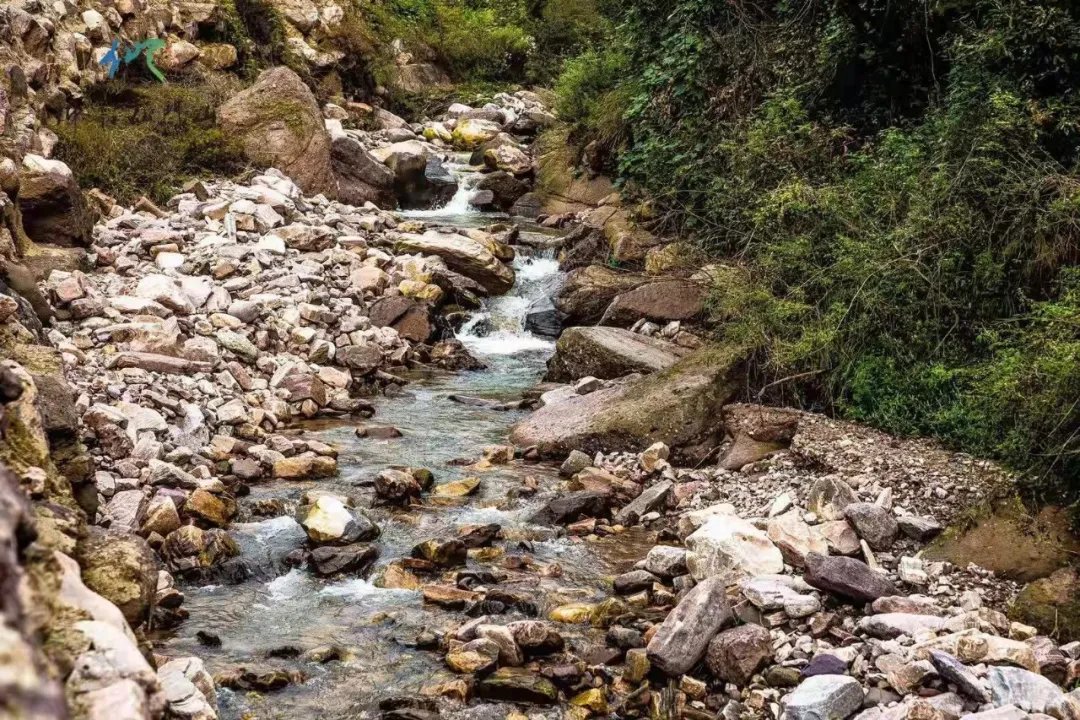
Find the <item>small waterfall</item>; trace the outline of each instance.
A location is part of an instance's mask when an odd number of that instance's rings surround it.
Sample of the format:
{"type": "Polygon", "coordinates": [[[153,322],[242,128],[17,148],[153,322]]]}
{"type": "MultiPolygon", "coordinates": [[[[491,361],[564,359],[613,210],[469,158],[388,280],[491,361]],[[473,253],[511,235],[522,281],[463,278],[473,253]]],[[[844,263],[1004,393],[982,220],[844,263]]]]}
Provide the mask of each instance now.
{"type": "Polygon", "coordinates": [[[443,206],[426,210],[408,210],[401,213],[403,217],[420,218],[440,218],[448,221],[461,220],[463,216],[480,216],[480,212],[470,205],[470,201],[477,194],[476,185],[482,176],[474,167],[469,164],[470,153],[456,153],[451,162],[446,163],[446,167],[456,178],[458,185],[457,190],[450,200],[443,206]]]}
{"type": "Polygon", "coordinates": [[[525,256],[518,247],[518,254],[513,264],[517,278],[513,289],[508,294],[488,300],[483,311],[472,316],[462,327],[457,336],[470,349],[481,355],[510,355],[531,351],[548,351],[554,346],[553,341],[535,335],[525,329],[526,314],[535,300],[551,294],[560,277],[558,262],[550,251],[525,256]]]}

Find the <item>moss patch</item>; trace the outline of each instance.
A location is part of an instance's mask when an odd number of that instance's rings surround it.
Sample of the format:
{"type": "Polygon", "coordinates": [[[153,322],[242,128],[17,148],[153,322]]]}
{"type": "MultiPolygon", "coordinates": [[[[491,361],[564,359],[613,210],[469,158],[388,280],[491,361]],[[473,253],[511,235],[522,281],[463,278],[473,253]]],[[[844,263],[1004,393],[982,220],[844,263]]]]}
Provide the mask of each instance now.
{"type": "Polygon", "coordinates": [[[1022,581],[1030,581],[1046,577],[1067,564],[1080,550],[1080,541],[1071,533],[1068,512],[1061,508],[1048,506],[1035,515],[1030,515],[1019,498],[1015,496],[969,511],[966,518],[947,530],[925,550],[924,557],[933,560],[947,560],[961,567],[973,563],[993,571],[999,576],[1022,581]]]}
{"type": "Polygon", "coordinates": [[[1048,577],[1036,581],[1025,587],[1010,608],[1010,616],[1018,621],[1033,625],[1043,632],[1065,642],[1080,639],[1080,575],[1075,567],[1061,568],[1048,577]]]}

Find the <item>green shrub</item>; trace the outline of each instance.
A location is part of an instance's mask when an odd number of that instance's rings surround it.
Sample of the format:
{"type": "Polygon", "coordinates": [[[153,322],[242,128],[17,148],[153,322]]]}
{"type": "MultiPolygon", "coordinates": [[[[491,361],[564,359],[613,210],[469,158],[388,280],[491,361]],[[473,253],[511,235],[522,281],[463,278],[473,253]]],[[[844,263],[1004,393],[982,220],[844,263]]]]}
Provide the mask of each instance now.
{"type": "Polygon", "coordinates": [[[590,52],[567,64],[558,84],[560,114],[574,126],[578,145],[605,138],[601,99],[616,94],[624,130],[616,144],[621,180],[646,192],[657,204],[658,230],[693,239],[714,256],[739,259],[755,281],[751,287],[712,298],[717,337],[756,348],[754,387],[769,387],[772,398],[833,412],[904,434],[933,434],[960,448],[1000,458],[1074,497],[1080,496],[1080,331],[1076,269],[1080,254],[1080,101],[1073,90],[1080,81],[1080,7],[1065,0],[975,0],[963,4],[900,0],[842,3],[734,2],[627,0],[612,45],[625,57],[608,73],[610,50],[590,52]]]}
{"type": "Polygon", "coordinates": [[[125,205],[144,195],[159,203],[168,200],[188,179],[213,175],[232,175],[244,169],[243,152],[236,139],[228,137],[217,128],[215,114],[217,106],[238,89],[238,85],[223,78],[190,83],[151,84],[130,86],[118,80],[101,86],[78,119],[54,124],[52,128],[60,138],[55,155],[68,164],[83,188],[98,187],[125,205]]]}

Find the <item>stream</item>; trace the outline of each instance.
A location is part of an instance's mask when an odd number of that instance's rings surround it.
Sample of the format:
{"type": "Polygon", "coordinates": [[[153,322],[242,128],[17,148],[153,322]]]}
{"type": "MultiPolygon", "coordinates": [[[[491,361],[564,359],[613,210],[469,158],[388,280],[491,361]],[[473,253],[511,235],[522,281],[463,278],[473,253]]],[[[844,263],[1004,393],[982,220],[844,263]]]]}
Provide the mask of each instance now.
{"type": "MultiPolygon", "coordinates": [[[[327,420],[305,426],[304,438],[315,438],[339,448],[339,476],[315,481],[271,481],[253,485],[244,505],[263,498],[284,498],[291,511],[306,490],[328,491],[352,497],[383,529],[376,542],[380,555],[368,577],[321,578],[285,562],[286,555],[305,544],[305,533],[290,515],[231,526],[250,576],[240,584],[183,585],[190,618],[165,639],[160,650],[167,655],[199,655],[212,673],[241,666],[262,672],[271,668],[303,673],[307,679],[266,695],[219,689],[220,717],[353,718],[372,709],[383,697],[418,694],[422,688],[456,678],[443,662],[437,639],[470,617],[424,602],[419,590],[383,589],[372,582],[391,561],[408,557],[413,546],[425,540],[456,538],[463,526],[497,524],[503,529],[491,547],[470,551],[467,567],[419,577],[423,582],[452,584],[460,571],[493,571],[505,577],[496,587],[528,599],[526,606],[494,617],[495,623],[546,615],[550,609],[563,603],[597,601],[606,597],[610,576],[628,570],[652,545],[651,538],[629,534],[592,540],[557,536],[554,528],[531,526],[527,518],[559,489],[558,467],[517,461],[478,471],[459,462],[479,460],[485,446],[505,443],[509,428],[524,411],[501,411],[454,402],[449,396],[457,394],[512,401],[538,382],[555,343],[525,331],[523,321],[530,303],[548,294],[561,277],[552,252],[518,245],[516,286],[505,296],[493,298],[463,325],[457,336],[488,368],[465,373],[417,372],[406,376],[409,382],[397,395],[375,398],[376,414],[368,421],[327,420]],[[471,476],[482,479],[479,491],[466,499],[425,497],[423,507],[371,509],[373,477],[391,465],[430,468],[438,484],[471,476]],[[356,437],[355,427],[394,425],[404,436],[387,441],[356,437]],[[344,651],[344,658],[325,663],[306,661],[297,654],[328,644],[344,651]],[[199,632],[220,637],[220,646],[203,646],[199,632]],[[534,494],[522,492],[530,476],[539,488],[534,494]]],[[[463,177],[458,195],[443,209],[402,213],[440,226],[474,227],[507,221],[505,217],[468,209],[468,166],[453,166],[463,177]]],[[[603,642],[589,627],[560,626],[571,650],[583,654],[603,642]]],[[[521,225],[522,236],[542,233],[538,227],[521,225]]],[[[475,705],[460,712],[475,717],[475,705]]]]}

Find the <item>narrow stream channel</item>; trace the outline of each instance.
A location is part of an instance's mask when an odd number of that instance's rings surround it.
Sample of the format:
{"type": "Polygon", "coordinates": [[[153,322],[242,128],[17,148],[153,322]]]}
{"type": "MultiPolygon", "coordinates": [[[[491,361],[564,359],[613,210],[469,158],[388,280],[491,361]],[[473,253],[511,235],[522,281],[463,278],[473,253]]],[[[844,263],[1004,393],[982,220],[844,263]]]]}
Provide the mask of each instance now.
{"type": "MultiPolygon", "coordinates": [[[[240,666],[261,671],[276,669],[302,672],[308,679],[263,696],[220,689],[221,717],[356,718],[383,697],[419,693],[423,687],[454,679],[436,646],[441,634],[468,619],[467,615],[424,603],[419,590],[383,589],[372,582],[389,562],[408,556],[413,546],[425,540],[456,538],[464,526],[498,523],[502,532],[492,547],[470,552],[467,570],[495,572],[499,589],[527,598],[533,606],[497,616],[495,622],[544,616],[558,604],[602,599],[608,579],[641,559],[652,543],[645,536],[591,541],[557,537],[553,528],[531,526],[526,519],[558,490],[557,467],[516,462],[477,472],[459,461],[480,459],[483,446],[505,443],[509,427],[522,416],[522,411],[499,411],[455,402],[449,397],[456,394],[515,401],[540,379],[554,342],[528,333],[522,323],[531,302],[549,292],[559,279],[557,263],[549,251],[518,247],[517,282],[510,294],[493,299],[463,326],[458,336],[488,368],[477,372],[412,374],[400,395],[376,398],[376,414],[366,425],[393,425],[404,436],[385,441],[356,437],[354,422],[333,421],[310,427],[306,434],[339,448],[339,477],[307,482],[276,481],[253,485],[245,504],[264,498],[283,498],[291,511],[307,490],[329,491],[352,497],[360,509],[372,506],[371,482],[380,471],[392,465],[430,468],[438,484],[474,475],[482,480],[478,493],[456,502],[426,498],[424,507],[368,510],[382,528],[379,559],[368,579],[349,577],[324,580],[287,564],[284,557],[304,544],[306,535],[290,515],[231,527],[251,576],[242,583],[183,587],[190,616],[163,645],[165,654],[199,654],[213,673],[240,666]],[[327,644],[344,650],[344,659],[321,664],[296,655],[327,644]],[[220,647],[201,646],[198,632],[220,637],[220,647]],[[530,476],[540,488],[531,495],[522,491],[530,476]]],[[[406,213],[435,224],[460,227],[486,225],[501,219],[467,209],[467,199],[438,210],[406,213]]],[[[573,650],[585,653],[598,639],[588,628],[563,628],[573,650]]],[[[460,569],[421,578],[427,583],[453,583],[460,569]]],[[[476,706],[459,711],[475,718],[476,706]]],[[[522,227],[522,233],[538,233],[540,228],[522,227]]]]}

